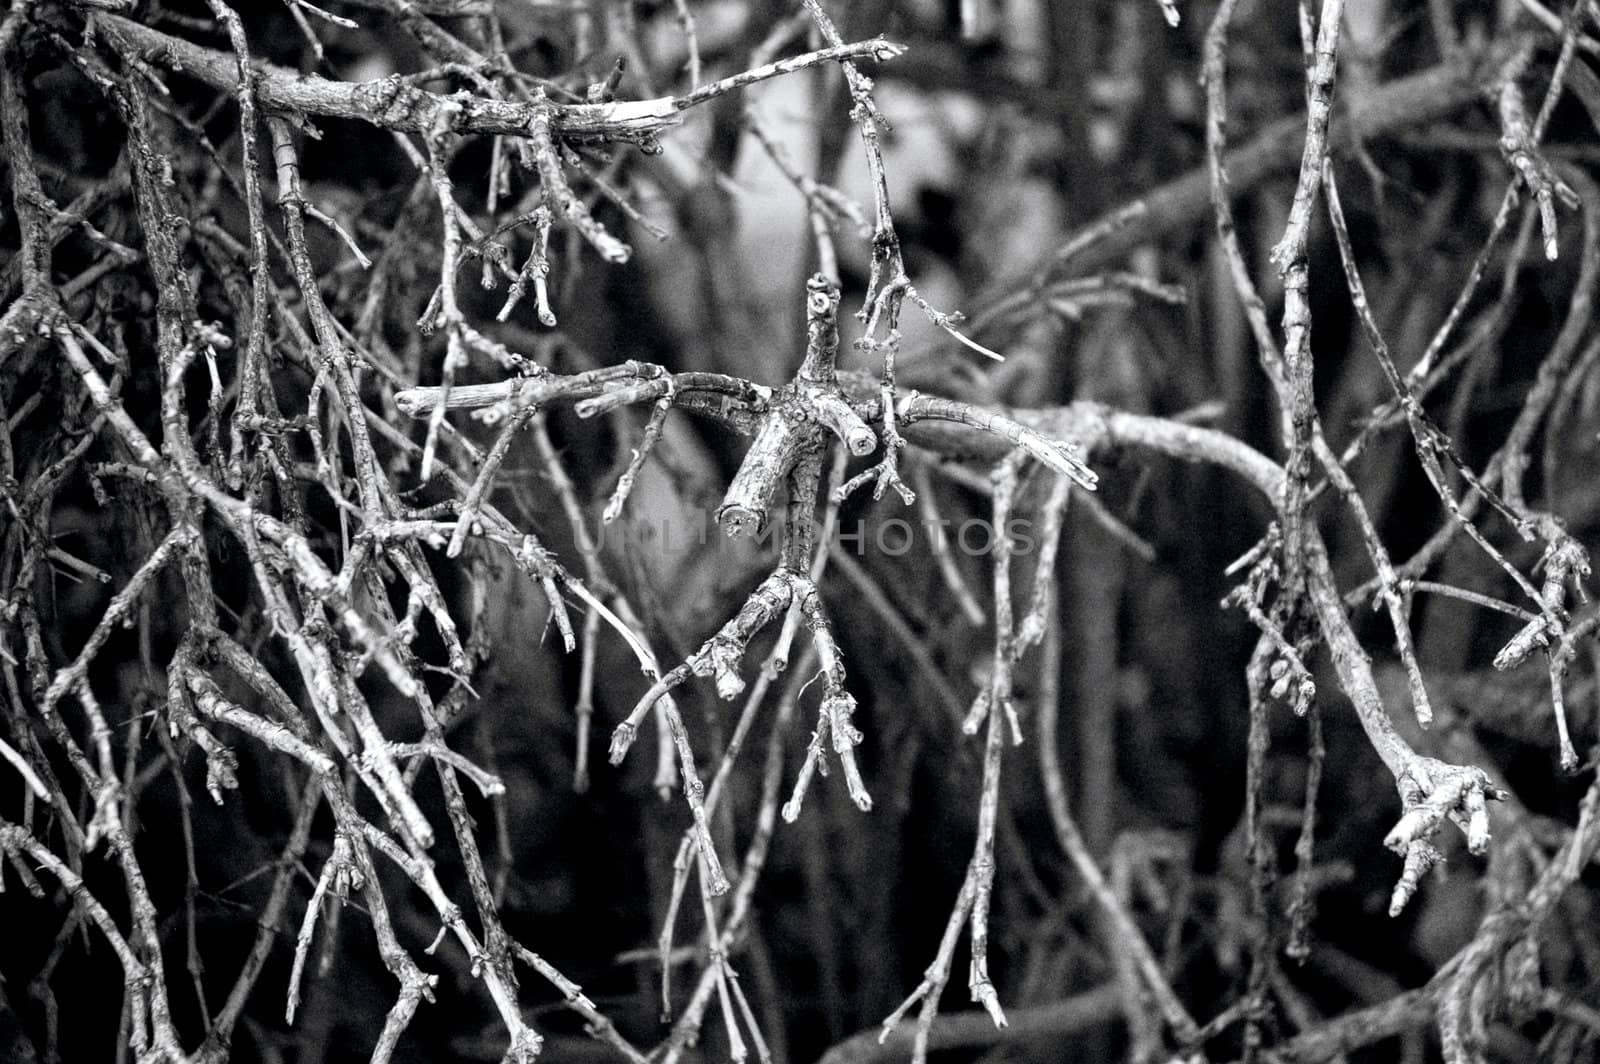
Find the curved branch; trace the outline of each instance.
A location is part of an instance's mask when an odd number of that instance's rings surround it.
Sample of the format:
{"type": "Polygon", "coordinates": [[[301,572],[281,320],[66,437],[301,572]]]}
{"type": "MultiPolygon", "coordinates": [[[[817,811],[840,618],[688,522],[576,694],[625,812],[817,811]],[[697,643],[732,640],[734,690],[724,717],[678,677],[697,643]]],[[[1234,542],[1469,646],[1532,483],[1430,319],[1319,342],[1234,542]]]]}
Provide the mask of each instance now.
{"type": "MultiPolygon", "coordinates": [[[[556,135],[580,139],[642,141],[678,123],[682,111],[742,87],[816,65],[848,61],[887,61],[902,53],[903,47],[881,40],[869,40],[818,50],[746,71],[702,87],[682,97],[576,104],[500,100],[460,93],[446,96],[420,89],[399,75],[355,84],[302,75],[268,64],[257,64],[255,85],[258,102],[267,109],[364,121],[393,131],[421,133],[443,128],[458,133],[529,135],[536,119],[546,118],[556,135]]],[[[106,13],[95,16],[98,26],[141,52],[145,60],[189,75],[219,90],[235,92],[240,81],[237,58],[145,26],[127,18],[106,13]]]]}

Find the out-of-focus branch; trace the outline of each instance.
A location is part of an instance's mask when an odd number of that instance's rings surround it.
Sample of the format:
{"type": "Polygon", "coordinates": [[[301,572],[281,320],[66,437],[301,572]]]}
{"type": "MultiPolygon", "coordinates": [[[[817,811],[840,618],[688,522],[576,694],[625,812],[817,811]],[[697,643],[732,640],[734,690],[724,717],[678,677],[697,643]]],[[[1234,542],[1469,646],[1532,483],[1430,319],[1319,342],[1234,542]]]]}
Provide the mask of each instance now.
{"type": "MultiPolygon", "coordinates": [[[[1392,133],[1437,121],[1477,102],[1519,42],[1515,39],[1501,40],[1481,52],[1394,80],[1348,102],[1348,110],[1335,115],[1330,127],[1329,148],[1336,155],[1356,145],[1392,133]]],[[[1204,166],[1159,185],[1108,213],[1114,224],[1090,223],[1085,229],[1104,228],[1097,241],[1071,256],[1073,273],[1089,274],[1119,261],[1136,248],[1201,224],[1210,208],[1210,178],[1204,166]]],[[[1291,115],[1273,122],[1243,145],[1227,153],[1223,160],[1234,195],[1243,194],[1274,175],[1290,172],[1301,155],[1306,119],[1291,115]]],[[[993,305],[1013,299],[1016,279],[1011,278],[975,299],[971,313],[975,320],[985,318],[993,305]]],[[[1053,251],[1017,272],[1017,276],[1053,277],[1057,272],[1057,253],[1053,251]]]]}
{"type": "MultiPolygon", "coordinates": [[[[1008,1026],[996,1027],[986,1011],[976,1010],[943,1015],[933,1019],[927,1041],[929,1051],[987,1048],[1069,1036],[1098,1024],[1116,1021],[1120,996],[1115,986],[1107,985],[1050,1004],[1008,1009],[1008,1026]]],[[[818,1064],[872,1064],[904,1059],[915,1037],[910,1028],[893,1031],[885,1039],[877,1027],[856,1034],[830,1048],[818,1064]]]]}

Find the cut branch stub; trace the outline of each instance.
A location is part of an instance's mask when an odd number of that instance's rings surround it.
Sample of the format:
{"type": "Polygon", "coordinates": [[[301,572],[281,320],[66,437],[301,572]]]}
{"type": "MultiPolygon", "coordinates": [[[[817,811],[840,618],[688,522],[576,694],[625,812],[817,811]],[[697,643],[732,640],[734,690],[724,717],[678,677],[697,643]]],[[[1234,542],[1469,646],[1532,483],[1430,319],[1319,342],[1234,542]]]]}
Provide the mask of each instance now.
{"type": "Polygon", "coordinates": [[[815,274],[807,281],[807,352],[798,374],[800,380],[814,384],[834,384],[837,380],[837,356],[839,341],[837,326],[837,316],[840,300],[840,290],[821,274],[815,274]]]}
{"type": "Polygon", "coordinates": [[[1416,755],[1396,779],[1405,812],[1384,840],[1385,846],[1405,858],[1405,866],[1391,898],[1389,914],[1396,917],[1416,891],[1422,874],[1443,859],[1431,841],[1446,818],[1454,822],[1465,834],[1469,852],[1480,856],[1486,852],[1490,838],[1487,800],[1505,800],[1510,796],[1496,787],[1486,772],[1476,767],[1452,765],[1432,758],[1416,755]]]}
{"type": "Polygon", "coordinates": [[[807,283],[807,351],[794,379],[774,394],[761,417],[754,441],[734,477],[717,512],[717,521],[730,539],[762,530],[780,485],[803,457],[821,451],[827,432],[836,436],[856,457],[865,456],[877,448],[878,436],[845,397],[837,378],[839,289],[819,273],[807,283]]]}
{"type": "Polygon", "coordinates": [[[755,439],[733,479],[717,512],[717,520],[727,537],[737,538],[747,532],[758,533],[765,527],[767,516],[779,486],[808,443],[812,448],[821,444],[812,426],[795,417],[791,384],[777,394],[762,420],[755,439]]]}

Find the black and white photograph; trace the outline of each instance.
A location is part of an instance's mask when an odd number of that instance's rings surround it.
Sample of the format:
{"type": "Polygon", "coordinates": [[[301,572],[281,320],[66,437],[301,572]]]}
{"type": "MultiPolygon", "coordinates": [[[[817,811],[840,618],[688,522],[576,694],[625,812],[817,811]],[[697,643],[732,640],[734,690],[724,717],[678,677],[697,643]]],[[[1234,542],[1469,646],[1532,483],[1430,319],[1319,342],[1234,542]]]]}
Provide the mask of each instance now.
{"type": "Polygon", "coordinates": [[[1598,0],[0,0],[0,1064],[1600,1064],[1600,119],[1598,0]]]}

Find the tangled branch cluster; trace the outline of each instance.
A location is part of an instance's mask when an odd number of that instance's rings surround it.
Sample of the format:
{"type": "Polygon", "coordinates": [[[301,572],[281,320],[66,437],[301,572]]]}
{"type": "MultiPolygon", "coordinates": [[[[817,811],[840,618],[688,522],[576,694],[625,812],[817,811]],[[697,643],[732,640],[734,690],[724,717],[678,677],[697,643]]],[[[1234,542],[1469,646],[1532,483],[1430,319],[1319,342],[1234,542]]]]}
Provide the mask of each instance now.
{"type": "MultiPolygon", "coordinates": [[[[78,926],[109,942],[124,985],[119,1036],[137,1060],[226,1061],[274,956],[287,952],[287,1023],[348,910],[357,910],[397,988],[370,1057],[389,1060],[448,974],[469,979],[499,1021],[494,1054],[532,1061],[544,1047],[516,969],[531,969],[612,1053],[637,1063],[684,1060],[713,1011],[731,1059],[777,1056],[739,971],[778,814],[793,824],[816,777],[837,764],[854,807],[874,810],[847,650],[823,589],[838,572],[882,598],[854,560],[829,554],[842,509],[889,494],[936,517],[934,473],[984,498],[992,529],[1037,514],[1040,548],[1023,566],[1003,532],[988,555],[992,601],[980,605],[947,544],[932,548],[940,579],[969,623],[992,626],[993,642],[958,724],[980,740],[974,847],[926,973],[874,1037],[921,1060],[963,1021],[937,1018],[963,940],[968,994],[997,1032],[1011,1021],[990,967],[990,919],[1007,828],[1001,767],[1033,725],[1049,825],[1089,897],[1114,984],[1093,1009],[1122,1017],[1136,1059],[1201,1059],[1236,1033],[1247,1059],[1271,1048],[1275,1002],[1293,1012],[1282,960],[1309,953],[1323,716],[1348,704],[1397,788],[1402,813],[1381,842],[1400,857],[1388,912],[1404,911],[1457,826],[1474,856],[1504,846],[1491,912],[1433,982],[1282,1041],[1286,1059],[1325,1059],[1435,1014],[1447,1058],[1482,1059],[1491,1014],[1568,1009],[1565,973],[1540,973],[1537,936],[1600,848],[1600,790],[1591,785],[1574,826],[1544,833],[1471,733],[1438,705],[1412,631],[1416,596],[1442,593],[1518,620],[1493,667],[1544,661],[1560,771],[1594,768],[1569,724],[1564,682],[1594,655],[1600,615],[1584,598],[1590,554],[1527,470],[1600,357],[1591,315],[1600,257],[1600,185],[1540,146],[1564,90],[1595,108],[1591,4],[1474,45],[1434,6],[1442,65],[1375,89],[1337,125],[1342,0],[1302,12],[1305,114],[1228,153],[1228,41],[1237,0],[1221,0],[1204,38],[1205,167],[1091,223],[966,320],[938,309],[914,287],[891,206],[882,117],[865,67],[906,56],[882,37],[847,43],[817,0],[785,14],[720,80],[706,81],[691,5],[676,3],[688,82],[681,94],[619,100],[624,67],[536,76],[518,68],[496,2],[361,0],[359,21],[287,0],[317,57],[323,29],[378,22],[409,34],[430,67],[356,82],[262,62],[239,11],[213,0],[204,18],[116,0],[16,0],[0,24],[0,121],[15,229],[0,320],[0,471],[7,515],[0,564],[6,725],[0,752],[26,786],[0,819],[10,875],[66,922],[31,991],[50,1018],[42,1052],[56,1054],[54,969],[78,926]],[[1245,993],[1204,1023],[1140,920],[1132,881],[1181,856],[1160,847],[1099,853],[1072,812],[1056,738],[1061,645],[1056,559],[1071,502],[1141,544],[1100,502],[1088,457],[1130,453],[1204,463],[1239,477],[1270,511],[1225,600],[1252,624],[1245,822],[1254,940],[1245,993]],[[538,600],[576,666],[574,787],[587,790],[598,662],[608,646],[632,655],[643,691],[609,740],[613,766],[653,729],[655,786],[688,806],[658,939],[663,1010],[676,1018],[650,1050],[508,926],[505,779],[457,736],[479,706],[494,599],[515,582],[538,600]],[[727,105],[792,181],[809,215],[818,271],[804,284],[805,349],[787,383],[587,354],[557,313],[633,257],[621,226],[648,226],[628,183],[688,112],[727,105]],[[1163,417],[1092,399],[1011,408],[965,373],[939,395],[902,379],[906,301],[967,357],[1045,309],[1075,317],[1134,300],[1181,301],[1179,287],[1108,265],[1207,212],[1277,416],[1277,439],[1250,442],[1196,417],[1163,417]],[[1469,106],[1489,96],[1503,154],[1504,198],[1470,276],[1420,356],[1391,353],[1342,207],[1333,158],[1384,132],[1469,106]],[[652,606],[595,535],[627,514],[678,413],[750,440],[715,513],[728,538],[779,532],[776,563],[677,665],[662,667],[652,606]],[[1486,312],[1477,291],[1495,268],[1514,275],[1538,226],[1544,256],[1579,262],[1563,324],[1488,461],[1477,461],[1432,398],[1504,331],[1511,285],[1486,312]],[[242,957],[201,944],[190,785],[218,804],[242,801],[268,777],[295,808],[242,957]],[[771,78],[838,76],[864,151],[870,212],[795,165],[743,92],[771,78]],[[308,141],[353,123],[390,137],[416,175],[377,251],[352,214],[320,203],[303,163],[308,141]],[[1340,281],[1388,391],[1348,441],[1319,408],[1312,273],[1340,281]],[[66,72],[96,93],[122,139],[109,177],[77,181],[34,154],[46,72],[66,72]],[[1358,457],[1395,436],[1406,439],[1445,519],[1419,550],[1397,561],[1358,479],[1358,457]],[[1281,897],[1263,795],[1271,717],[1281,705],[1307,720],[1306,791],[1289,899],[1281,897]],[[1234,221],[1237,192],[1298,155],[1297,178],[1266,275],[1253,267],[1234,221]],[[872,370],[841,369],[839,231],[863,235],[866,272],[853,350],[872,370]],[[717,758],[673,694],[700,677],[743,707],[717,758]],[[113,575],[60,542],[89,496],[131,562],[113,575]],[[62,630],[53,573],[119,586],[87,633],[62,630]],[[1426,577],[1462,536],[1492,565],[1509,600],[1426,577]],[[143,837],[178,829],[187,854],[186,886],[174,907],[140,858],[143,837]],[[565,424],[607,417],[628,442],[607,471],[564,452],[565,424]],[[1368,602],[1382,612],[1407,695],[1387,688],[1358,631],[1368,602]],[[768,736],[752,815],[734,824],[729,790],[746,740],[768,736]],[[672,993],[679,915],[693,884],[700,905],[691,990],[672,993]],[[1346,515],[1366,561],[1359,587],[1331,560],[1327,525],[1346,515]],[[507,460],[530,442],[550,504],[530,513],[507,460]],[[155,787],[180,794],[181,830],[140,816],[155,787]],[[808,743],[788,734],[811,679],[821,679],[808,743]],[[1313,232],[1324,215],[1339,267],[1313,257],[1313,232]],[[500,307],[486,316],[461,281],[475,271],[500,307]],[[172,986],[181,941],[192,987],[172,986]],[[1395,723],[1397,702],[1409,701],[1418,730],[1395,723]]],[[[562,10],[578,37],[596,32],[588,4],[562,10]]],[[[833,1050],[840,1061],[879,1051],[852,1040],[833,1050]]]]}

